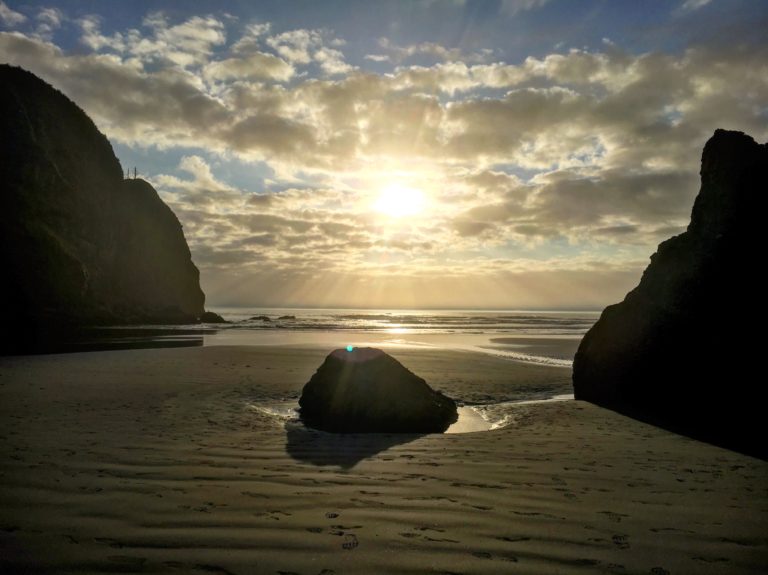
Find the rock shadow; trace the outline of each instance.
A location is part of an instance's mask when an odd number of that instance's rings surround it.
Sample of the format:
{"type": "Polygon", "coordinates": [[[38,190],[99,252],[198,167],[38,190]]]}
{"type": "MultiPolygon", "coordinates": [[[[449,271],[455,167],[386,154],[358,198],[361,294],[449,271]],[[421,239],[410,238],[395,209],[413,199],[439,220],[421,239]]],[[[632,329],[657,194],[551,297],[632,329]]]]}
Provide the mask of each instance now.
{"type": "Polygon", "coordinates": [[[318,466],[336,466],[346,469],[351,469],[361,461],[398,445],[406,444],[423,436],[424,434],[378,433],[331,433],[313,429],[298,422],[287,422],[285,426],[286,434],[286,452],[294,460],[318,466]]]}

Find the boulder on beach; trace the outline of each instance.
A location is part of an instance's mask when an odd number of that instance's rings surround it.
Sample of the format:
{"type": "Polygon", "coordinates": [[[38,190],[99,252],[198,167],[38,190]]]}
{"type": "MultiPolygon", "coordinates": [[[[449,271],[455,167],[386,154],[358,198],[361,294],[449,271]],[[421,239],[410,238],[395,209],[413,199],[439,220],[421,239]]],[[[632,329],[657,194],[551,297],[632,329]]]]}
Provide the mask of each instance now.
{"type": "Polygon", "coordinates": [[[199,321],[202,323],[230,323],[218,314],[214,312],[210,311],[206,311],[200,316],[199,321]]]}
{"type": "Polygon", "coordinates": [[[701,166],[701,189],[695,201],[688,230],[660,244],[638,286],[628,293],[623,302],[605,308],[600,318],[583,339],[573,362],[574,396],[691,436],[765,458],[767,454],[761,402],[754,400],[760,386],[754,362],[762,355],[764,344],[753,328],[760,328],[765,286],[759,278],[766,245],[764,226],[768,188],[768,144],[758,145],[751,137],[739,132],[717,130],[704,148],[701,166]]]}
{"type": "Polygon", "coordinates": [[[372,348],[336,349],[327,356],[324,362],[303,389],[299,404],[302,420],[309,426],[326,431],[344,433],[442,433],[457,420],[457,409],[454,400],[434,390],[421,378],[415,375],[395,359],[380,349],[372,348]]]}

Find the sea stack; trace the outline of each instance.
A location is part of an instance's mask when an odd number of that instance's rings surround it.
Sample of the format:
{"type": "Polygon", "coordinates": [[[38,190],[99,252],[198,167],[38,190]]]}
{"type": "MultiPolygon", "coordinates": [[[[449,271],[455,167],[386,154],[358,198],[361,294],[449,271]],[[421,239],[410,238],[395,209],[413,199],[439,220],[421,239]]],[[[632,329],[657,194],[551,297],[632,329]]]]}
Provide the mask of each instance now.
{"type": "Polygon", "coordinates": [[[574,359],[573,380],[576,397],[694,437],[765,458],[768,454],[763,421],[764,407],[758,397],[759,381],[757,361],[765,353],[763,339],[765,286],[759,278],[766,252],[765,225],[768,188],[768,144],[760,145],[742,132],[717,130],[704,148],[701,166],[701,186],[687,231],[660,244],[638,286],[627,294],[623,302],[608,307],[583,339],[574,359]]]}
{"type": "Polygon", "coordinates": [[[309,426],[326,431],[344,433],[443,433],[457,418],[456,403],[450,398],[434,390],[421,378],[412,373],[395,359],[380,349],[372,348],[349,348],[335,350],[327,356],[324,362],[303,389],[300,401],[300,412],[302,420],[309,426]]]}
{"type": "Polygon", "coordinates": [[[0,284],[0,298],[5,303],[4,324],[12,327],[13,333],[3,331],[3,344],[16,345],[20,331],[26,328],[41,334],[57,327],[104,324],[196,322],[203,312],[204,296],[179,220],[147,181],[126,176],[107,139],[75,103],[36,76],[20,68],[0,64],[0,186],[0,213],[4,214],[0,232],[0,258],[3,263],[3,280],[0,284]]]}

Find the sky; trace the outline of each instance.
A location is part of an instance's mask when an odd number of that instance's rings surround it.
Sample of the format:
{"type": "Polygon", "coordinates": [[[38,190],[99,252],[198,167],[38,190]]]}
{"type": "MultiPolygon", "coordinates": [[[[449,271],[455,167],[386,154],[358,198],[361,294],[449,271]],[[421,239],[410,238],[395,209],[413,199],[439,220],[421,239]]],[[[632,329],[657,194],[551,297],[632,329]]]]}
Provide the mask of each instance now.
{"type": "Polygon", "coordinates": [[[764,143],[768,136],[768,3],[762,0],[431,0],[358,2],[326,1],[4,1],[0,1],[0,61],[24,67],[58,88],[85,110],[110,140],[121,163],[152,183],[181,221],[209,306],[549,309],[599,308],[620,300],[635,285],[659,242],[684,230],[698,189],[701,149],[716,128],[742,130],[764,143]]]}

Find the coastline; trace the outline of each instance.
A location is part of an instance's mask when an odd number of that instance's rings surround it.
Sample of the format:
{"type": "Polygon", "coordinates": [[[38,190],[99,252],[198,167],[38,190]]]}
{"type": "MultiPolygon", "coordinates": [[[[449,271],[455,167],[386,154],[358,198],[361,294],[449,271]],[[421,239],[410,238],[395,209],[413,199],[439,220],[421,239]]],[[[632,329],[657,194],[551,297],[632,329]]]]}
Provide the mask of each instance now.
{"type": "MultiPolygon", "coordinates": [[[[766,462],[675,435],[577,400],[517,406],[509,426],[492,431],[422,436],[335,436],[291,426],[247,407],[254,399],[279,401],[296,396],[329,350],[316,347],[211,347],[120,351],[0,358],[0,566],[4,572],[305,573],[435,572],[440,573],[758,573],[768,564],[766,462]]],[[[568,369],[520,363],[481,354],[430,349],[392,350],[404,365],[450,395],[467,402],[495,402],[570,386],[568,369]]]]}

